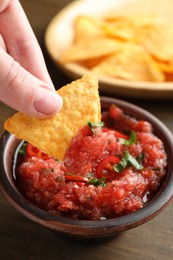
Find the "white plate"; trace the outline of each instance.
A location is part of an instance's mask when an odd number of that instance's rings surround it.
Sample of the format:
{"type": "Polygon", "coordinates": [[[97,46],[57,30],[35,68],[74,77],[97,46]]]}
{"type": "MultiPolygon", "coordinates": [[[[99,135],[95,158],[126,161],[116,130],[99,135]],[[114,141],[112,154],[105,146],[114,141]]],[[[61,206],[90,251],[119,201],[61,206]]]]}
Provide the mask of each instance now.
{"type": "MultiPolygon", "coordinates": [[[[123,15],[128,14],[143,14],[147,13],[152,14],[157,14],[161,20],[173,22],[172,10],[173,0],[110,0],[78,0],[73,2],[66,7],[54,17],[48,26],[45,35],[45,43],[48,51],[55,64],[65,72],[69,76],[73,79],[76,79],[89,72],[87,69],[75,64],[63,64],[59,63],[59,58],[62,52],[71,44],[73,37],[73,20],[79,15],[84,14],[95,15],[96,17],[100,17],[110,12],[123,15]]],[[[160,83],[140,82],[131,82],[115,79],[108,77],[99,77],[100,89],[102,93],[132,97],[149,98],[158,99],[156,98],[168,99],[173,98],[173,82],[160,83]]]]}

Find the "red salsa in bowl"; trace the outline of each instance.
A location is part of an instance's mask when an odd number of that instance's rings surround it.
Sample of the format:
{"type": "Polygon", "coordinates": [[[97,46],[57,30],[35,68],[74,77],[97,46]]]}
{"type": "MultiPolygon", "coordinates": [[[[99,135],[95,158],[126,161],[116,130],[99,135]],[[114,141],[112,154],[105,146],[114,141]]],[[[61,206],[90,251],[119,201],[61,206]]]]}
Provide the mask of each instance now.
{"type": "Polygon", "coordinates": [[[166,173],[167,161],[167,156],[162,142],[153,132],[152,126],[149,122],[137,119],[124,113],[123,110],[116,105],[110,105],[109,109],[102,112],[102,122],[95,123],[89,122],[79,130],[77,134],[71,141],[70,145],[65,154],[63,162],[56,160],[43,153],[28,143],[24,143],[19,150],[17,160],[17,166],[15,170],[15,177],[17,186],[21,192],[28,200],[42,209],[52,213],[50,214],[81,220],[104,220],[114,218],[134,212],[144,207],[146,203],[152,199],[158,191],[166,173]]]}

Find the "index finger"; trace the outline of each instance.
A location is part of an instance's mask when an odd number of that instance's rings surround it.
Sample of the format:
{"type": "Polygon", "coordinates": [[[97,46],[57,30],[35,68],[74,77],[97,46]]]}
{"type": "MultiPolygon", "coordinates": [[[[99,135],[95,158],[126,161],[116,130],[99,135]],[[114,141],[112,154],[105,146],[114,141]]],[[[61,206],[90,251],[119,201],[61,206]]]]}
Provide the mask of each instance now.
{"type": "Polygon", "coordinates": [[[50,88],[53,88],[53,84],[48,73],[43,56],[42,52],[35,36],[27,18],[18,0],[0,0],[0,33],[2,36],[6,46],[7,51],[13,58],[15,60],[28,71],[35,76],[41,80],[44,81],[50,85],[50,88]]]}

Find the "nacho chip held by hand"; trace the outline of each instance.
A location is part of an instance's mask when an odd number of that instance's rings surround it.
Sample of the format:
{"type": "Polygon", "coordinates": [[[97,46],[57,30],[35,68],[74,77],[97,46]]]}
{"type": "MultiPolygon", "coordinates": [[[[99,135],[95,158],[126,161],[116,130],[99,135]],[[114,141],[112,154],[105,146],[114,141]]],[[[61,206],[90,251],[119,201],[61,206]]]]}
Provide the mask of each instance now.
{"type": "Polygon", "coordinates": [[[73,136],[75,136],[78,131],[78,129],[84,125],[89,121],[94,122],[99,122],[101,119],[100,105],[100,101],[98,91],[98,82],[95,77],[90,75],[91,76],[84,76],[80,79],[73,82],[63,87],[57,91],[63,99],[63,106],[60,112],[54,116],[50,118],[44,119],[40,119],[31,117],[20,112],[16,113],[13,117],[7,119],[4,125],[5,129],[15,135],[18,139],[22,139],[27,141],[42,151],[55,158],[62,160],[65,152],[73,136]]]}

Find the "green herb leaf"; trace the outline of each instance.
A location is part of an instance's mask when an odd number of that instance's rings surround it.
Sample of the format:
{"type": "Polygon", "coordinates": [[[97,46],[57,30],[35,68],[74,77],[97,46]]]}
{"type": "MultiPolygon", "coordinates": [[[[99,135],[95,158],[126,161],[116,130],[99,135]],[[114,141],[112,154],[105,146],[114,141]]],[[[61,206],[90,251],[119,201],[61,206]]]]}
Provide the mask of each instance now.
{"type": "Polygon", "coordinates": [[[58,163],[63,161],[60,161],[62,160],[56,159],[54,160],[58,163]]]}
{"type": "Polygon", "coordinates": [[[127,152],[124,154],[124,156],[118,164],[113,165],[114,172],[115,171],[119,173],[122,172],[123,169],[125,169],[128,163],[128,158],[129,156],[127,152]]]}
{"type": "Polygon", "coordinates": [[[88,182],[88,184],[91,184],[97,187],[99,186],[104,187],[108,184],[105,182],[106,178],[102,177],[104,178],[99,179],[92,177],[94,178],[91,178],[88,182]]]}
{"type": "Polygon", "coordinates": [[[144,167],[140,164],[138,162],[127,150],[124,154],[123,158],[121,160],[118,164],[113,165],[114,172],[115,171],[119,173],[123,171],[122,170],[126,168],[129,164],[133,166],[138,170],[142,170],[143,168],[144,167]]]}
{"type": "Polygon", "coordinates": [[[27,142],[24,142],[20,148],[19,150],[19,154],[24,155],[26,154],[26,150],[27,142]]]}
{"type": "Polygon", "coordinates": [[[128,162],[138,170],[142,170],[144,167],[140,164],[138,162],[132,155],[131,156],[129,152],[128,155],[129,153],[128,162]]]}
{"type": "Polygon", "coordinates": [[[136,142],[136,134],[134,130],[133,129],[130,135],[129,144],[129,145],[137,143],[136,142]]]}
{"type": "Polygon", "coordinates": [[[138,164],[142,164],[144,158],[144,154],[142,153],[140,153],[137,158],[137,161],[140,163],[138,164]]]}
{"type": "Polygon", "coordinates": [[[87,124],[93,133],[95,134],[95,128],[99,127],[103,127],[104,126],[104,122],[99,122],[95,123],[89,122],[87,124]]]}
{"type": "Polygon", "coordinates": [[[155,167],[154,166],[153,171],[160,171],[162,169],[159,167],[155,167]]]}
{"type": "Polygon", "coordinates": [[[40,172],[42,174],[49,174],[54,172],[54,168],[42,168],[40,172]]]}
{"type": "Polygon", "coordinates": [[[66,175],[69,176],[74,176],[75,174],[71,172],[67,172],[66,175]]]}
{"type": "Polygon", "coordinates": [[[136,134],[134,130],[133,130],[130,135],[130,136],[129,140],[123,139],[124,138],[119,138],[119,141],[124,145],[129,146],[135,143],[136,143],[136,134]]]}

